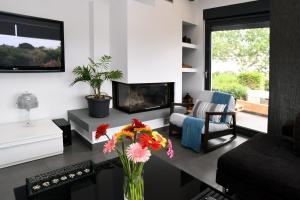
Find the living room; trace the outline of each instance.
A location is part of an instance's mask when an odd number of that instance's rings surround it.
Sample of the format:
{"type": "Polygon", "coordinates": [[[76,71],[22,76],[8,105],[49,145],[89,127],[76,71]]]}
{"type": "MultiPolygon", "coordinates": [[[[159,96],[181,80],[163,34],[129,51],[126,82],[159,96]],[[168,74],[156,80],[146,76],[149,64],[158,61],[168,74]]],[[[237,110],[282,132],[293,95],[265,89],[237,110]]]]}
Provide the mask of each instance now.
{"type": "Polygon", "coordinates": [[[300,20],[298,10],[300,3],[295,0],[284,2],[277,0],[97,0],[2,0],[0,16],[0,86],[2,93],[0,123],[0,185],[1,199],[7,200],[40,199],[125,199],[129,200],[156,199],[226,199],[230,200],[257,199],[300,199],[299,177],[297,171],[299,167],[300,135],[298,110],[299,60],[297,54],[299,39],[298,28],[300,20]]]}

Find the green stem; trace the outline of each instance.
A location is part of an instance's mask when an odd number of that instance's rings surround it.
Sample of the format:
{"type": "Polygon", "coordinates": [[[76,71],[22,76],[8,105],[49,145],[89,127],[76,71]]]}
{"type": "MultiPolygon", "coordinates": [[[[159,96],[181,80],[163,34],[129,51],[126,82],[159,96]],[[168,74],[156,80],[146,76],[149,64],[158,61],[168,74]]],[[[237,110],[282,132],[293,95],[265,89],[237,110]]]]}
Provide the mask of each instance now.
{"type": "Polygon", "coordinates": [[[111,140],[109,136],[105,133],[105,136],[109,139],[107,140],[111,140]]]}

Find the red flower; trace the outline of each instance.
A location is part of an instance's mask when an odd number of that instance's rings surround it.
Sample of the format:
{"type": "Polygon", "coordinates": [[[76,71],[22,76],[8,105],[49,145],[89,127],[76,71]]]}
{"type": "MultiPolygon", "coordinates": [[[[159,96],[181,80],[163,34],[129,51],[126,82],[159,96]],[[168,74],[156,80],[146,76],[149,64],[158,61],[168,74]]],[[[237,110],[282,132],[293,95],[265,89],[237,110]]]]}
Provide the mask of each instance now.
{"type": "Polygon", "coordinates": [[[140,143],[143,149],[144,148],[148,147],[154,150],[158,150],[162,147],[161,144],[152,137],[147,134],[141,134],[139,138],[140,139],[140,143]]]}
{"type": "Polygon", "coordinates": [[[109,124],[102,124],[97,128],[96,133],[96,137],[95,135],[96,139],[98,139],[102,136],[105,135],[107,130],[109,126],[109,124]]]}
{"type": "Polygon", "coordinates": [[[133,118],[132,121],[132,126],[135,128],[143,128],[147,126],[144,124],[139,120],[135,118],[133,118]]]}

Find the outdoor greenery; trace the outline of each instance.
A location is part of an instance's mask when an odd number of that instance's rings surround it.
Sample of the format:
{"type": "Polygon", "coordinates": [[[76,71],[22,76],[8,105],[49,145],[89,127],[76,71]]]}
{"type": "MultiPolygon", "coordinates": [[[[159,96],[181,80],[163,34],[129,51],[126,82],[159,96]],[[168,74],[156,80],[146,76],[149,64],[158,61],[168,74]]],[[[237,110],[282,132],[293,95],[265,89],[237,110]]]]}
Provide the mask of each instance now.
{"type": "Polygon", "coordinates": [[[213,32],[212,39],[212,59],[216,61],[227,62],[231,62],[233,61],[238,64],[240,70],[236,71],[216,72],[212,74],[212,86],[213,90],[226,92],[234,95],[238,99],[247,100],[247,90],[269,90],[269,33],[270,35],[269,28],[259,28],[257,29],[231,30],[227,31],[219,31],[213,32]]]}
{"type": "Polygon", "coordinates": [[[90,63],[86,65],[78,66],[73,70],[73,74],[75,75],[75,79],[72,83],[71,85],[73,85],[79,82],[84,82],[89,84],[93,90],[94,94],[94,97],[97,99],[105,98],[107,96],[101,91],[101,87],[104,82],[108,80],[115,80],[119,79],[123,77],[123,73],[119,70],[109,70],[109,69],[111,62],[112,57],[110,56],[104,55],[98,59],[98,61],[92,60],[94,59],[89,58],[90,63]]]}
{"type": "Polygon", "coordinates": [[[270,33],[270,28],[258,28],[256,29],[244,29],[240,30],[218,31],[214,32],[212,36],[213,43],[212,48],[212,59],[226,62],[232,60],[236,61],[240,66],[242,71],[257,71],[262,73],[267,77],[269,73],[269,53],[270,47],[269,43],[270,33]]]}
{"type": "Polygon", "coordinates": [[[60,67],[61,65],[60,59],[61,53],[61,48],[59,47],[55,49],[53,49],[45,47],[35,47],[28,43],[22,43],[17,47],[6,45],[0,45],[0,65],[3,66],[29,66],[52,67],[60,67]]]}
{"type": "Polygon", "coordinates": [[[238,79],[238,75],[232,72],[227,72],[219,73],[217,72],[213,74],[212,77],[213,83],[212,81],[213,90],[218,91],[220,91],[232,94],[235,98],[240,99],[246,100],[247,96],[247,87],[239,83],[238,79]]]}
{"type": "Polygon", "coordinates": [[[213,90],[226,92],[234,95],[236,99],[241,99],[246,100],[247,96],[247,90],[251,89],[254,90],[268,90],[268,80],[266,80],[262,73],[258,72],[244,72],[240,73],[228,72],[215,72],[217,73],[213,73],[212,77],[213,83],[212,81],[213,90]]]}
{"type": "Polygon", "coordinates": [[[264,85],[265,87],[265,80],[266,82],[264,75],[262,73],[255,71],[251,71],[253,72],[241,72],[238,76],[238,80],[240,84],[249,88],[249,89],[256,90],[265,90],[264,85]]]}

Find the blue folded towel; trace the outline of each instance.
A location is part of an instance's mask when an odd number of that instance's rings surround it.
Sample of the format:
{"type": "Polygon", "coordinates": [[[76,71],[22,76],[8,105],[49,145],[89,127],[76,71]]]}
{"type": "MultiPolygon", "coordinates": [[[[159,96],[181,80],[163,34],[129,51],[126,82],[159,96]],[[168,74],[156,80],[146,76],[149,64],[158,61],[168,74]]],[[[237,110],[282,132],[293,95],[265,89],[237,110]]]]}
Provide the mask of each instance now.
{"type": "MultiPolygon", "coordinates": [[[[233,96],[227,93],[218,92],[214,92],[212,99],[212,102],[210,103],[219,104],[225,104],[226,106],[224,110],[224,112],[227,112],[228,110],[228,106],[232,97],[233,96]]],[[[226,115],[223,115],[220,121],[224,123],[226,122],[226,115]]]]}
{"type": "Polygon", "coordinates": [[[186,147],[190,148],[197,152],[200,152],[201,148],[201,142],[202,130],[205,124],[205,120],[203,119],[191,117],[187,117],[184,121],[183,123],[183,127],[181,144],[186,147]]]}

